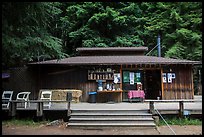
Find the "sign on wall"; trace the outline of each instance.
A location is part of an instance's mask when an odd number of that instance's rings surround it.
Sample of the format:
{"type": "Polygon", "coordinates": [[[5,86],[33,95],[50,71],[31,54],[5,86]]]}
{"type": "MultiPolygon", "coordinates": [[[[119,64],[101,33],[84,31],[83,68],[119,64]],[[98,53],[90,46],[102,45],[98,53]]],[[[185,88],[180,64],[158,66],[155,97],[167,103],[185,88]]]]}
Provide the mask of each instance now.
{"type": "Polygon", "coordinates": [[[129,76],[129,71],[123,71],[123,82],[126,83],[127,81],[127,84],[130,80],[130,76],[129,78],[130,74],[129,76]]]}
{"type": "Polygon", "coordinates": [[[164,83],[168,83],[166,82],[171,83],[172,83],[172,80],[176,78],[176,77],[175,73],[164,73],[162,74],[163,82],[164,83]]]}
{"type": "Polygon", "coordinates": [[[167,79],[168,83],[172,83],[172,74],[170,73],[167,74],[167,79]]]}
{"type": "Polygon", "coordinates": [[[115,73],[114,76],[114,83],[116,83],[116,84],[121,82],[121,80],[120,73],[115,73]]]}
{"type": "Polygon", "coordinates": [[[140,72],[136,72],[135,75],[135,83],[140,82],[141,82],[141,73],[140,72]]]}
{"type": "Polygon", "coordinates": [[[172,79],[175,79],[176,78],[175,73],[171,73],[172,75],[172,79]]]}
{"type": "Polygon", "coordinates": [[[163,83],[166,83],[167,82],[166,77],[166,73],[163,73],[162,76],[163,79],[163,83]]]}
{"type": "Polygon", "coordinates": [[[133,85],[134,85],[134,72],[130,72],[129,74],[130,78],[130,84],[133,85]]]}

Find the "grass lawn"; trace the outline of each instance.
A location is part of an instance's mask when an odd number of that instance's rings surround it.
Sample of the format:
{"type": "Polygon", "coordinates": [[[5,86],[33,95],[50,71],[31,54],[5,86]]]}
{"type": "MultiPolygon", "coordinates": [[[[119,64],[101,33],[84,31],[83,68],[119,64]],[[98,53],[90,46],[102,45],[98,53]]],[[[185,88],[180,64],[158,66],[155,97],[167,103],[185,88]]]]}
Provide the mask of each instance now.
{"type": "Polygon", "coordinates": [[[25,126],[23,125],[30,126],[37,126],[51,122],[49,121],[41,121],[35,122],[31,119],[12,119],[10,120],[6,120],[2,121],[2,125],[10,126],[14,125],[19,126],[25,126]]]}
{"type": "MultiPolygon", "coordinates": [[[[187,125],[202,125],[202,120],[198,119],[185,117],[186,118],[171,117],[164,117],[165,121],[170,125],[182,125],[180,126],[187,125]]],[[[166,124],[162,118],[161,119],[160,117],[158,126],[161,126],[166,125],[166,124]]]]}

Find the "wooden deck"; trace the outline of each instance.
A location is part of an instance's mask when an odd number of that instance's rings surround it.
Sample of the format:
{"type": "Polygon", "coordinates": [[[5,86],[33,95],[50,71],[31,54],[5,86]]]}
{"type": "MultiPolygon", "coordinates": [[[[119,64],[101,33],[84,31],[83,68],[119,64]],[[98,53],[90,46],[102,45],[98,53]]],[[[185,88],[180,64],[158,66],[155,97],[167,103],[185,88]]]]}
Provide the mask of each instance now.
{"type": "MultiPolygon", "coordinates": [[[[188,111],[190,115],[202,115],[202,97],[199,99],[189,100],[146,100],[143,102],[133,102],[109,103],[90,103],[78,102],[80,103],[71,102],[69,107],[70,107],[71,112],[73,110],[150,110],[151,106],[150,107],[150,102],[154,102],[154,109],[156,109],[162,114],[180,114],[181,102],[182,101],[182,111],[188,111]]],[[[68,111],[68,102],[64,101],[65,102],[60,102],[53,101],[50,109],[43,107],[42,113],[45,112],[49,113],[50,111],[57,113],[59,110],[59,114],[63,110],[64,112],[68,111]]],[[[39,108],[38,101],[31,101],[30,106],[31,107],[25,108],[20,107],[20,103],[17,103],[17,107],[16,109],[17,113],[21,111],[27,112],[32,111],[39,111],[39,108]]],[[[9,112],[9,108],[2,108],[3,111],[8,112],[9,112]]]]}

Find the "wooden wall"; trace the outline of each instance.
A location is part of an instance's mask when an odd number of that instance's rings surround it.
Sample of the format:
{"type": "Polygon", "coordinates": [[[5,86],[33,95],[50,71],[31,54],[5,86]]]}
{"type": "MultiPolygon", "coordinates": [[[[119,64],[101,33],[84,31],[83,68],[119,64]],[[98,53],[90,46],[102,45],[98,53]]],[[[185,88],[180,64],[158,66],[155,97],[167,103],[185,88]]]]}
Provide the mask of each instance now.
{"type": "Polygon", "coordinates": [[[84,102],[88,101],[88,92],[92,91],[96,91],[97,87],[96,81],[88,81],[88,76],[87,74],[88,70],[84,68],[77,67],[69,68],[71,67],[66,67],[64,68],[57,68],[49,72],[46,71],[46,68],[40,68],[42,69],[40,74],[41,74],[39,78],[38,76],[38,90],[43,89],[75,89],[82,90],[82,96],[80,99],[80,101],[84,102]]]}
{"type": "Polygon", "coordinates": [[[163,86],[162,99],[193,99],[194,96],[193,81],[192,66],[190,65],[171,65],[167,67],[169,68],[164,68],[163,71],[163,73],[175,73],[176,77],[176,78],[172,80],[172,83],[163,83],[163,86]],[[171,68],[171,72],[170,70],[171,68]]]}
{"type": "MultiPolygon", "coordinates": [[[[77,66],[71,67],[51,67],[45,66],[40,68],[37,81],[38,85],[38,91],[41,89],[73,89],[82,90],[82,96],[80,99],[81,102],[87,102],[89,98],[89,92],[98,90],[97,89],[97,84],[96,80],[88,80],[88,69],[90,69],[86,66],[80,67],[81,66],[75,67],[77,66]]],[[[97,95],[97,102],[106,102],[108,101],[110,96],[117,102],[119,102],[121,95],[120,97],[120,93],[101,93],[97,95]]]]}
{"type": "Polygon", "coordinates": [[[17,94],[22,91],[31,92],[30,97],[30,99],[35,99],[35,96],[37,96],[36,91],[36,75],[27,67],[20,67],[18,68],[14,68],[10,69],[9,74],[10,72],[10,76],[6,81],[2,81],[2,90],[10,90],[14,91],[12,98],[12,99],[16,99],[17,94]]]}
{"type": "MultiPolygon", "coordinates": [[[[84,67],[74,67],[50,66],[42,67],[36,66],[38,67],[24,68],[18,68],[11,71],[10,77],[8,81],[2,82],[2,90],[15,90],[14,97],[15,100],[15,94],[21,91],[32,91],[30,99],[38,99],[38,94],[40,89],[78,89],[83,91],[82,96],[80,101],[84,102],[88,102],[89,92],[97,90],[97,82],[94,80],[88,80],[88,68],[84,67]]],[[[172,72],[176,74],[176,78],[170,83],[163,83],[162,85],[163,89],[162,94],[162,99],[192,99],[194,96],[193,82],[192,65],[171,65],[166,67],[162,66],[161,68],[163,73],[167,73],[172,72]],[[171,67],[171,71],[170,70],[171,67]]],[[[104,94],[97,98],[100,100],[106,98],[104,94]]],[[[113,95],[115,99],[119,99],[118,92],[117,95],[113,95]]]]}

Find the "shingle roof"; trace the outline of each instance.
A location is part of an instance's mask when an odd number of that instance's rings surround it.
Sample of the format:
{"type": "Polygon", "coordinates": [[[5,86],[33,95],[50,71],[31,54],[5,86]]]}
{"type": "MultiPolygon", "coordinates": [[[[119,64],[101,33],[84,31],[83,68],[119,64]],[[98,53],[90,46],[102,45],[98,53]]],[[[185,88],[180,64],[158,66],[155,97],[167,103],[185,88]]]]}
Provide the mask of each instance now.
{"type": "Polygon", "coordinates": [[[72,57],[59,60],[52,60],[40,62],[28,63],[31,64],[57,64],[76,65],[113,65],[130,64],[202,64],[201,62],[197,61],[184,60],[176,59],[172,59],[160,57],[150,56],[75,56],[77,57],[72,57]]]}

